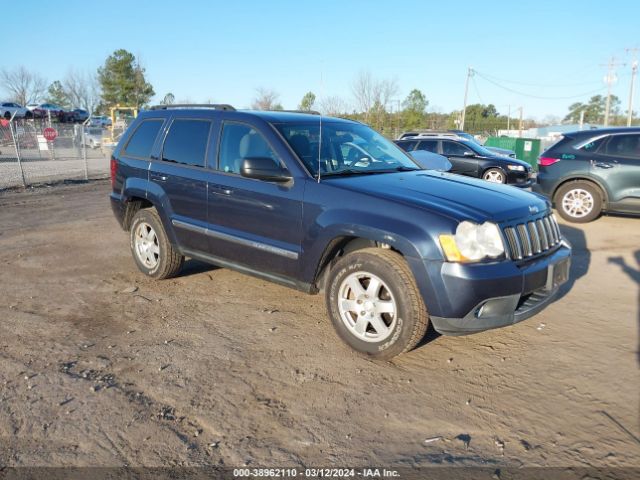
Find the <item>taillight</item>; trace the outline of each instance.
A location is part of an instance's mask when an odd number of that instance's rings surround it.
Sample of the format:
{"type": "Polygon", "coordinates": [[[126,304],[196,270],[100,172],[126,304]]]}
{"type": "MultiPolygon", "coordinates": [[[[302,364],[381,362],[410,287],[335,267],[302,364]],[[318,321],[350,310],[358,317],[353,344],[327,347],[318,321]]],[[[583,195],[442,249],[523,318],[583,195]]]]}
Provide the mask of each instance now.
{"type": "Polygon", "coordinates": [[[541,166],[550,166],[561,160],[559,158],[543,157],[539,157],[538,161],[538,165],[541,166]]]}
{"type": "Polygon", "coordinates": [[[118,167],[118,163],[115,157],[113,156],[112,155],[110,162],[110,171],[111,185],[113,189],[115,186],[115,180],[117,172],[118,167]]]}

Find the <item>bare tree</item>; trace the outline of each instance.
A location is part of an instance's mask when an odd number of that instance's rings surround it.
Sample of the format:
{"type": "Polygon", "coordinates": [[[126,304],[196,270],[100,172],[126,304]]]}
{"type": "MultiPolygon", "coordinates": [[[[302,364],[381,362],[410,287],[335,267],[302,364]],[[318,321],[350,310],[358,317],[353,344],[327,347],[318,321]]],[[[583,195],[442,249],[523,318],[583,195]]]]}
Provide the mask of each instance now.
{"type": "Polygon", "coordinates": [[[361,71],[353,81],[351,88],[355,101],[356,108],[361,112],[365,113],[366,118],[373,107],[375,102],[374,85],[375,81],[369,71],[361,71]]]}
{"type": "Polygon", "coordinates": [[[13,101],[24,106],[30,103],[34,103],[41,99],[45,94],[47,90],[47,81],[37,73],[29,71],[23,65],[13,70],[2,69],[0,72],[0,84],[9,95],[13,101]]]}
{"type": "Polygon", "coordinates": [[[342,98],[338,96],[328,96],[320,99],[319,103],[319,107],[321,112],[326,115],[333,116],[338,116],[346,114],[349,110],[349,106],[347,102],[342,98]]]}
{"type": "Polygon", "coordinates": [[[85,109],[91,113],[95,110],[100,100],[100,96],[98,82],[96,76],[90,73],[84,74],[78,71],[71,69],[67,74],[63,81],[64,89],[72,105],[73,106],[85,109]]]}
{"type": "Polygon", "coordinates": [[[394,79],[376,80],[369,71],[361,71],[352,83],[351,89],[356,103],[356,107],[360,112],[365,114],[365,121],[369,121],[370,115],[375,111],[376,114],[387,111],[392,97],[396,95],[398,91],[397,81],[394,79]]]}
{"type": "Polygon", "coordinates": [[[251,104],[251,108],[255,110],[282,110],[283,108],[279,101],[279,94],[273,90],[260,87],[256,89],[256,96],[251,104]]]}

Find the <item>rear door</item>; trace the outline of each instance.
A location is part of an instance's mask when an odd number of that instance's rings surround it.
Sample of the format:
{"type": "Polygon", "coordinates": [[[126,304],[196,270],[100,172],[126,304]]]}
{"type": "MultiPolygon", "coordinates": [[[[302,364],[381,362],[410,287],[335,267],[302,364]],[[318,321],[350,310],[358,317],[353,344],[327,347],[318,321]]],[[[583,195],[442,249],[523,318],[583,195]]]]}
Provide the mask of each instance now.
{"type": "Polygon", "coordinates": [[[149,188],[156,190],[161,198],[163,208],[173,226],[179,245],[184,248],[203,251],[209,248],[206,234],[207,220],[207,173],[205,169],[207,152],[213,123],[211,119],[175,116],[169,125],[165,133],[163,145],[159,157],[151,163],[149,174],[149,188]]]}
{"type": "Polygon", "coordinates": [[[448,158],[452,165],[451,173],[477,177],[479,176],[478,167],[478,161],[475,152],[468,147],[460,143],[449,140],[442,140],[442,155],[448,158]]]}
{"type": "Polygon", "coordinates": [[[640,133],[620,134],[611,135],[607,141],[602,145],[592,157],[590,168],[591,174],[599,179],[608,188],[609,202],[612,209],[630,212],[640,212],[640,133]]]}
{"type": "Polygon", "coordinates": [[[243,157],[267,157],[273,159],[274,163],[290,168],[278,153],[274,144],[277,140],[276,135],[258,125],[233,121],[224,121],[220,135],[217,173],[210,178],[208,199],[209,209],[209,238],[211,254],[260,272],[270,272],[280,276],[293,277],[297,275],[301,241],[302,202],[305,182],[296,178],[287,183],[276,183],[243,177],[240,173],[243,157]]]}

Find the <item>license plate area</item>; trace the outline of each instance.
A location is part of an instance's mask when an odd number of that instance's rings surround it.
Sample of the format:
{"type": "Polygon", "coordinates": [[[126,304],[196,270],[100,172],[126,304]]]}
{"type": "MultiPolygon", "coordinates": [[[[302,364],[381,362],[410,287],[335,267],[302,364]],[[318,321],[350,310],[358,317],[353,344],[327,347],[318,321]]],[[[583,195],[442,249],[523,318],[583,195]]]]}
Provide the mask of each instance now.
{"type": "Polygon", "coordinates": [[[570,265],[570,259],[566,258],[558,262],[549,266],[547,272],[547,281],[545,286],[545,290],[552,290],[563,284],[568,281],[569,277],[570,265]]]}

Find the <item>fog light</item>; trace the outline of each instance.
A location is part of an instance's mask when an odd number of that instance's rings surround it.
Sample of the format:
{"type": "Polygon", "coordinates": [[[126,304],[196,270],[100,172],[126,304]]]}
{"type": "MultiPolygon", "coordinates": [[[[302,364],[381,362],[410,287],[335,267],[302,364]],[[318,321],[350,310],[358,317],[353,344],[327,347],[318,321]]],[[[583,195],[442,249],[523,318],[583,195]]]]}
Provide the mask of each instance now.
{"type": "Polygon", "coordinates": [[[474,313],[476,318],[480,318],[482,316],[486,303],[484,303],[474,311],[476,312],[474,313]]]}

